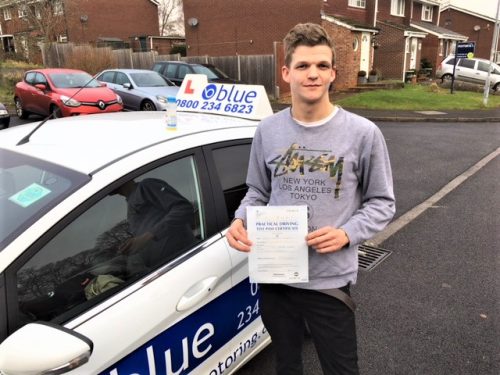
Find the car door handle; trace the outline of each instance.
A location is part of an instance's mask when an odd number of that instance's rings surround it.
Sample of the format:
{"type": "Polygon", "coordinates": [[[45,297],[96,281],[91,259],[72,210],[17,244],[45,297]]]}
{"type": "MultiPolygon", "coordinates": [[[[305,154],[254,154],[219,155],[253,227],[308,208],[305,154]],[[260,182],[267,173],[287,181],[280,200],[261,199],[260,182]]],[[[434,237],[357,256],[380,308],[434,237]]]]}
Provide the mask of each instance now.
{"type": "Polygon", "coordinates": [[[189,309],[194,306],[202,300],[211,293],[215,286],[218,280],[218,276],[212,276],[200,281],[199,281],[190,287],[183,295],[178,302],[176,308],[177,311],[184,311],[189,309]]]}

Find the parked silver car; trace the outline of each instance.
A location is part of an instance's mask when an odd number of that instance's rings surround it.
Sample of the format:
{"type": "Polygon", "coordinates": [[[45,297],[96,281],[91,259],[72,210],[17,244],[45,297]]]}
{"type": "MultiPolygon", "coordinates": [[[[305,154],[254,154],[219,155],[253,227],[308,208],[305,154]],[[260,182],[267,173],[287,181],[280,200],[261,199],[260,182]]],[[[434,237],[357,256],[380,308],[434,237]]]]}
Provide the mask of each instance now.
{"type": "MultiPolygon", "coordinates": [[[[455,80],[472,83],[480,84],[484,85],[490,68],[490,61],[485,59],[477,58],[459,58],[456,64],[455,73],[455,80]]],[[[455,57],[451,54],[441,62],[436,71],[436,76],[444,82],[452,79],[453,73],[453,67],[455,63],[455,57]]],[[[495,91],[500,91],[500,66],[491,62],[490,87],[495,91]]]]}
{"type": "Polygon", "coordinates": [[[123,101],[124,109],[134,111],[140,110],[145,111],[165,110],[168,97],[176,97],[179,88],[166,78],[156,72],[150,70],[134,69],[112,69],[103,71],[97,76],[97,80],[106,83],[106,85],[121,97],[123,101]]]}

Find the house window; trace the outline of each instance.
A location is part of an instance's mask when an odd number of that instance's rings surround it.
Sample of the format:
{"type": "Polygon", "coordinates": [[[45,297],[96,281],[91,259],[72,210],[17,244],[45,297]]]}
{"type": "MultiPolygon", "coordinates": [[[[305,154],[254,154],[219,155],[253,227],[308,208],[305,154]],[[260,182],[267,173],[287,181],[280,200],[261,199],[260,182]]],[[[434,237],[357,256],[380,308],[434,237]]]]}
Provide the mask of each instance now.
{"type": "Polygon", "coordinates": [[[62,1],[56,1],[53,6],[54,11],[54,15],[62,15],[64,12],[63,4],[62,1]]]}
{"type": "Polygon", "coordinates": [[[405,0],[391,0],[391,14],[393,15],[400,16],[404,16],[405,0]]]}
{"type": "Polygon", "coordinates": [[[10,20],[12,18],[10,8],[4,8],[3,11],[3,16],[4,20],[10,20]]]}
{"type": "Polygon", "coordinates": [[[429,5],[423,5],[422,8],[422,20],[427,21],[432,21],[433,13],[433,6],[429,5]]]}
{"type": "Polygon", "coordinates": [[[366,0],[349,0],[348,3],[348,5],[352,7],[365,8],[366,6],[366,0]]]}
{"type": "Polygon", "coordinates": [[[37,6],[35,9],[35,15],[37,19],[41,19],[42,17],[40,9],[37,6]]]}
{"type": "Polygon", "coordinates": [[[18,16],[19,18],[23,18],[27,16],[27,11],[25,6],[20,6],[18,9],[18,16]]]}

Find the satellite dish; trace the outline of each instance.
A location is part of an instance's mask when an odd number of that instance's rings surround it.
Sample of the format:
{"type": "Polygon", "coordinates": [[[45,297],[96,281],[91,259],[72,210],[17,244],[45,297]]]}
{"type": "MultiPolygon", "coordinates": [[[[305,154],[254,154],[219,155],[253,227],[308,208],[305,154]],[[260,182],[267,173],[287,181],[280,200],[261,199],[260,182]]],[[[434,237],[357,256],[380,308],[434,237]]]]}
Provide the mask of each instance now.
{"type": "Polygon", "coordinates": [[[88,20],[88,16],[86,15],[81,15],[80,17],[80,21],[83,22],[87,22],[88,20]]]}
{"type": "Polygon", "coordinates": [[[197,18],[191,17],[193,18],[189,18],[187,22],[189,23],[187,24],[193,27],[197,26],[199,22],[197,18]]]}

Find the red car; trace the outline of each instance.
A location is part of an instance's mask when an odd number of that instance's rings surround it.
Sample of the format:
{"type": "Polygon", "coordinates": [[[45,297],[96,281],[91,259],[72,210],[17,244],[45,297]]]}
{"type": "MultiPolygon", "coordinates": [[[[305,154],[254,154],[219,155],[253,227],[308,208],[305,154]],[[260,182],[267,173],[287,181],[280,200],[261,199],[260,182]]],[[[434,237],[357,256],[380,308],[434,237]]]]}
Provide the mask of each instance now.
{"type": "Polygon", "coordinates": [[[50,114],[54,117],[62,117],[79,115],[122,111],[123,106],[121,97],[97,81],[89,74],[81,70],[65,69],[39,69],[26,71],[23,81],[16,83],[14,101],[18,117],[27,118],[31,113],[46,116],[50,114]]]}

